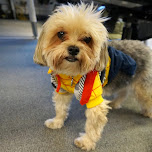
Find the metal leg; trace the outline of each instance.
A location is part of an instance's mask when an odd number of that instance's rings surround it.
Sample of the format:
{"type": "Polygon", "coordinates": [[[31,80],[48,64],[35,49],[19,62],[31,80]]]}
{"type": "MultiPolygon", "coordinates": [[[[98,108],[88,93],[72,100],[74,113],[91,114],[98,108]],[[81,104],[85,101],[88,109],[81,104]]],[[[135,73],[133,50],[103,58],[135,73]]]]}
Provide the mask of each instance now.
{"type": "Polygon", "coordinates": [[[37,23],[35,22],[31,22],[33,34],[36,39],[37,39],[38,35],[37,27],[37,23]]]}
{"type": "Polygon", "coordinates": [[[14,4],[14,0],[10,0],[10,3],[13,14],[14,19],[16,19],[16,13],[14,4]]]}
{"type": "Polygon", "coordinates": [[[38,34],[37,29],[37,20],[35,10],[34,1],[32,0],[27,0],[27,4],[29,13],[29,16],[31,24],[34,37],[35,38],[37,38],[38,34]]]}

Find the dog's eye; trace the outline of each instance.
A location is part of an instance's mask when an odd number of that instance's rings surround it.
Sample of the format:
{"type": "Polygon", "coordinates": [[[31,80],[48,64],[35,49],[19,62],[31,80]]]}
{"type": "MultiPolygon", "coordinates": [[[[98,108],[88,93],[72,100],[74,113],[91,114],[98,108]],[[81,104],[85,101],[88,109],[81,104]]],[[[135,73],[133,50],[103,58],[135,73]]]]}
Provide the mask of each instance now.
{"type": "Polygon", "coordinates": [[[88,44],[89,43],[90,43],[92,39],[90,38],[92,37],[85,37],[83,40],[84,42],[88,44]]]}
{"type": "Polygon", "coordinates": [[[57,33],[58,38],[62,40],[64,40],[64,38],[65,32],[61,31],[57,33]]]}

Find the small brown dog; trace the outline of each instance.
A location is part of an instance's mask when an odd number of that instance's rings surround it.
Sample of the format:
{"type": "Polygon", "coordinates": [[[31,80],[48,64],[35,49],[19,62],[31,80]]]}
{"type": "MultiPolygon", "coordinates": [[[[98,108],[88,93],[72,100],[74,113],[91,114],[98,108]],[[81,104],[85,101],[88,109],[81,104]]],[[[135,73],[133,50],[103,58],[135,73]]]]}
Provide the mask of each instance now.
{"type": "Polygon", "coordinates": [[[98,140],[99,140],[104,127],[107,122],[107,118],[106,116],[110,107],[108,105],[109,101],[102,98],[101,94],[106,95],[110,95],[115,93],[119,94],[111,104],[115,108],[119,108],[121,103],[127,95],[127,90],[133,89],[138,100],[141,105],[142,111],[145,116],[152,118],[152,51],[142,43],[138,41],[130,41],[128,40],[107,42],[108,34],[106,29],[102,24],[106,19],[101,17],[101,12],[97,12],[93,5],[94,4],[88,5],[82,3],[77,5],[63,5],[57,8],[44,25],[38,42],[34,56],[34,62],[41,65],[47,66],[51,69],[49,71],[52,76],[52,81],[56,89],[53,98],[54,104],[55,102],[56,117],[52,119],[46,120],[45,124],[48,128],[57,129],[62,127],[68,115],[68,111],[71,99],[74,93],[80,101],[81,105],[86,104],[87,106],[86,115],[87,119],[85,127],[85,133],[80,135],[81,136],[74,141],[75,145],[85,150],[89,150],[94,149],[98,140]],[[100,82],[99,71],[106,69],[105,76],[106,78],[109,61],[108,46],[112,46],[128,55],[135,60],[137,67],[136,72],[133,76],[129,76],[120,70],[114,79],[108,84],[104,86],[104,82],[100,82]]]}

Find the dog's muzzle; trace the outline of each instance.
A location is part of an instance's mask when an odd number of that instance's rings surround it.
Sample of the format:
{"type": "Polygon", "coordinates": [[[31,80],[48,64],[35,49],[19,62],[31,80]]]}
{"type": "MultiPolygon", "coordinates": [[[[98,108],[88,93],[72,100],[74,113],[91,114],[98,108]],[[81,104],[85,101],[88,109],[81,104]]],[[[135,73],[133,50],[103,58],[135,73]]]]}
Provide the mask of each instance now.
{"type": "Polygon", "coordinates": [[[73,56],[76,56],[79,52],[79,48],[76,46],[69,46],[68,49],[68,53],[73,56]]]}
{"type": "Polygon", "coordinates": [[[79,53],[79,48],[76,46],[69,46],[68,49],[69,56],[65,58],[66,60],[70,62],[74,62],[78,60],[75,56],[79,53]]]}

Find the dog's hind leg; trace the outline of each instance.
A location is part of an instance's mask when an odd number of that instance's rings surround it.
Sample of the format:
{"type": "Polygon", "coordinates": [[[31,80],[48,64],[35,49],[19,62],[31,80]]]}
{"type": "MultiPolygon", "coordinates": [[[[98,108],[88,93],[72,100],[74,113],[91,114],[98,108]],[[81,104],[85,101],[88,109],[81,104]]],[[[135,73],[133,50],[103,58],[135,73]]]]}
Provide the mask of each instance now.
{"type": "Polygon", "coordinates": [[[152,118],[152,89],[151,82],[142,81],[138,81],[134,83],[133,87],[135,91],[135,94],[136,98],[140,104],[142,112],[143,115],[147,117],[152,118]]]}
{"type": "Polygon", "coordinates": [[[62,94],[62,95],[55,92],[54,91],[53,101],[55,104],[55,108],[56,114],[55,118],[46,120],[45,123],[46,127],[53,129],[57,129],[61,128],[64,124],[64,122],[67,118],[68,116],[68,112],[70,104],[73,94],[68,94],[70,93],[64,94],[62,94]]]}
{"type": "Polygon", "coordinates": [[[128,92],[127,88],[125,88],[121,89],[118,93],[117,91],[116,97],[112,100],[110,104],[109,104],[112,108],[117,109],[121,108],[121,103],[124,101],[128,94],[128,92]]]}
{"type": "Polygon", "coordinates": [[[109,105],[108,107],[109,101],[105,100],[104,100],[101,104],[92,108],[87,109],[86,112],[86,116],[87,118],[85,128],[85,132],[84,134],[80,134],[80,137],[76,138],[74,142],[76,146],[84,150],[90,151],[88,150],[94,150],[96,145],[96,142],[100,139],[103,129],[107,122],[107,118],[106,116],[108,112],[108,109],[110,109],[109,105]]]}

